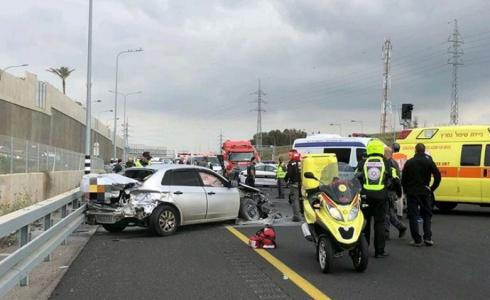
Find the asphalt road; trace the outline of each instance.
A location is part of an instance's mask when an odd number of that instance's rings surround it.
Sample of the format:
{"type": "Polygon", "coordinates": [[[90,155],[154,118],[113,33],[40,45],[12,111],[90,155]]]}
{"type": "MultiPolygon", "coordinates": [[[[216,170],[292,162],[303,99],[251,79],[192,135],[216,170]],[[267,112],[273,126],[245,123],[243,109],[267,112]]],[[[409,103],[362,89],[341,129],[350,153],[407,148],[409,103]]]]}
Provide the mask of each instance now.
{"type": "MultiPolygon", "coordinates": [[[[136,228],[117,234],[108,233],[101,227],[72,265],[52,295],[51,299],[281,299],[307,299],[307,295],[290,280],[231,233],[223,226],[231,224],[211,224],[183,227],[173,236],[163,238],[153,236],[148,230],[136,228]]],[[[433,219],[433,238],[436,243],[434,247],[413,248],[408,245],[410,238],[389,240],[386,248],[390,255],[387,259],[376,259],[371,255],[368,269],[362,274],[356,273],[348,256],[335,259],[335,267],[332,274],[322,274],[316,261],[314,245],[304,240],[298,225],[276,226],[278,248],[269,252],[317,288],[333,299],[490,299],[490,255],[490,208],[460,205],[449,215],[436,214],[433,219]]],[[[246,226],[236,228],[247,236],[252,235],[258,228],[246,226]]]]}
{"type": "MultiPolygon", "coordinates": [[[[273,251],[274,256],[281,260],[330,297],[336,299],[490,299],[490,286],[488,282],[490,276],[490,209],[470,206],[462,206],[451,214],[445,215],[435,215],[433,219],[433,239],[436,243],[434,247],[413,248],[409,244],[410,239],[408,234],[404,239],[394,239],[387,242],[387,250],[391,255],[386,259],[374,259],[374,249],[370,249],[371,254],[368,268],[365,273],[357,273],[353,270],[352,263],[348,255],[334,260],[335,266],[332,274],[321,274],[315,255],[314,244],[304,240],[299,227],[276,227],[278,248],[273,251]]],[[[242,228],[241,231],[248,235],[254,232],[255,228],[242,228]]],[[[392,237],[397,233],[392,232],[392,237]]]]}

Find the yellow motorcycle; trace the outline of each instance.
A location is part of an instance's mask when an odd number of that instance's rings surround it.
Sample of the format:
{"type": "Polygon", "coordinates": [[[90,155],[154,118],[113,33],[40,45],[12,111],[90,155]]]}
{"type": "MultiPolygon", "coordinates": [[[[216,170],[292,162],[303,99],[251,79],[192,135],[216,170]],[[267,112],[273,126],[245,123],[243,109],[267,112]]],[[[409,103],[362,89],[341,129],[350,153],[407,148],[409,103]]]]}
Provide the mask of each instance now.
{"type": "Polygon", "coordinates": [[[326,273],[331,272],[334,258],[342,256],[344,252],[348,252],[352,260],[354,269],[359,272],[364,272],[368,265],[368,243],[362,231],[365,224],[363,215],[361,210],[360,183],[354,176],[354,169],[345,164],[340,167],[334,154],[311,154],[304,157],[302,161],[303,189],[302,187],[304,213],[306,222],[301,226],[306,239],[315,243],[317,251],[317,257],[322,271],[326,273]]]}

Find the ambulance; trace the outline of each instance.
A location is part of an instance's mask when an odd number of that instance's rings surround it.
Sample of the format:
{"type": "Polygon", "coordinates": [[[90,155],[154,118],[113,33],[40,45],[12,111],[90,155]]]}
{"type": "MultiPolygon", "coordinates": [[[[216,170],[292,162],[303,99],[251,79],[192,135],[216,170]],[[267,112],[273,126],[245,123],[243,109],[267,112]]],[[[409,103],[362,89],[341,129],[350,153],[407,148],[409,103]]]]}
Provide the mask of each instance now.
{"type": "Polygon", "coordinates": [[[456,207],[458,203],[477,204],[481,206],[490,206],[490,125],[470,125],[466,126],[455,126],[420,128],[411,129],[402,131],[397,141],[400,145],[400,152],[404,154],[409,158],[413,157],[415,145],[422,142],[426,147],[426,153],[432,157],[442,175],[442,182],[435,195],[436,206],[443,211],[448,211],[456,207]]]}
{"type": "Polygon", "coordinates": [[[303,138],[299,138],[294,141],[292,148],[298,151],[302,156],[308,154],[315,154],[332,153],[336,155],[338,162],[347,164],[356,169],[357,164],[366,154],[366,146],[371,138],[365,137],[341,137],[340,135],[332,134],[315,134],[303,138]]]}

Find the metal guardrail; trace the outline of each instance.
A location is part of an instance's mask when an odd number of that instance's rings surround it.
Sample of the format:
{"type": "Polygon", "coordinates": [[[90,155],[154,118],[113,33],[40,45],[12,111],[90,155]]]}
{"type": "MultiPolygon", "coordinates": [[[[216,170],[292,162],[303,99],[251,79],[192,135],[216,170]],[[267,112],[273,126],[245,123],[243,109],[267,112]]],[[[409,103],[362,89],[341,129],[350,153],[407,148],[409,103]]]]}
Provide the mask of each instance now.
{"type": "Polygon", "coordinates": [[[27,286],[29,279],[29,273],[39,264],[43,261],[49,261],[51,252],[66,240],[68,236],[76,230],[84,221],[84,212],[86,208],[85,204],[80,205],[81,192],[78,188],[68,192],[0,217],[0,238],[5,237],[17,232],[18,242],[18,248],[0,261],[0,298],[16,285],[27,286]],[[42,220],[44,230],[38,235],[31,240],[30,225],[40,220],[42,220]],[[60,217],[59,221],[53,224],[53,214],[59,210],[60,217]]]}

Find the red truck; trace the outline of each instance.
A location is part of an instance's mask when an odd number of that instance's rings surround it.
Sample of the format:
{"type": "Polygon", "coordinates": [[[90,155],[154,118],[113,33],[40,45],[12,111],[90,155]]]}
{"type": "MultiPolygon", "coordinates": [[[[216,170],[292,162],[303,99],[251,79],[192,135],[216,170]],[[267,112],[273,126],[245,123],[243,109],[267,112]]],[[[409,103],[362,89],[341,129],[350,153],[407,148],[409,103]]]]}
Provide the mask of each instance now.
{"type": "Polygon", "coordinates": [[[225,169],[225,175],[229,178],[237,178],[240,171],[246,169],[250,164],[251,157],[255,157],[256,161],[259,162],[260,158],[258,153],[250,141],[244,140],[228,140],[223,143],[222,150],[223,157],[225,169]]]}

